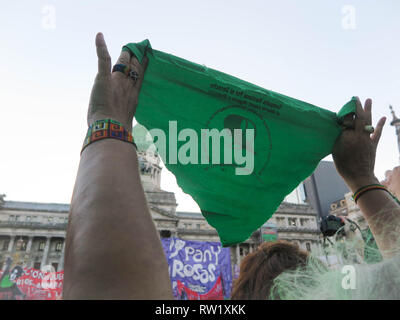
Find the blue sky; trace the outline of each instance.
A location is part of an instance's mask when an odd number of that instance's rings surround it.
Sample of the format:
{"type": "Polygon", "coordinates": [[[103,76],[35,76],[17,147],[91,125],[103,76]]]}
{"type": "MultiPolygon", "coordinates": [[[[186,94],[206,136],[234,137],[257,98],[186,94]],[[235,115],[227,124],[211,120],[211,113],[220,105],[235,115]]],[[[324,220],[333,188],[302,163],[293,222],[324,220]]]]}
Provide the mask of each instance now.
{"type": "MultiPolygon", "coordinates": [[[[391,117],[388,106],[392,104],[400,117],[400,48],[397,38],[400,33],[400,2],[395,0],[329,1],[302,0],[260,1],[140,1],[19,1],[3,3],[0,15],[0,109],[1,125],[0,193],[6,193],[9,200],[69,203],[78,166],[80,149],[86,130],[86,113],[89,96],[97,65],[94,41],[96,32],[103,32],[113,60],[118,58],[121,47],[128,42],[137,42],[147,38],[155,48],[227,73],[258,85],[336,112],[355,94],[362,99],[372,98],[374,123],[382,116],[391,117]],[[354,28],[347,29],[349,20],[354,28]]],[[[375,173],[382,179],[385,171],[399,164],[399,156],[394,128],[386,124],[378,150],[375,173]]],[[[162,188],[177,193],[178,210],[197,211],[197,206],[178,189],[172,175],[165,172],[162,177],[162,188]]]]}

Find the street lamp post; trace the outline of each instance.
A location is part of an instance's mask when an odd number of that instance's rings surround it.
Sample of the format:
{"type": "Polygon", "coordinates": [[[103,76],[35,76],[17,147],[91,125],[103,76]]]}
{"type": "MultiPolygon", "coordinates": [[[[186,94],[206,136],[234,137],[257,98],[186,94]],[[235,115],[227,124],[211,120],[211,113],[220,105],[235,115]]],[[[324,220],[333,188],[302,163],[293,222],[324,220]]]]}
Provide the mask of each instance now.
{"type": "Polygon", "coordinates": [[[400,156],[400,119],[396,116],[392,106],[390,105],[389,107],[391,111],[393,118],[393,119],[390,124],[390,125],[395,127],[397,138],[399,154],[400,156]]]}

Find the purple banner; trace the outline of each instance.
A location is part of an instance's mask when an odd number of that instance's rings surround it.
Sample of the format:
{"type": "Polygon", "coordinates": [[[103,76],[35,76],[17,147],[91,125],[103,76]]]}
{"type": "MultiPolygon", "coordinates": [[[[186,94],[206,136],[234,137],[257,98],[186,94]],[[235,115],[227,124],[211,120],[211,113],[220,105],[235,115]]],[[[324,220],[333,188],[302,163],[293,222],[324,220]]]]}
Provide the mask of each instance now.
{"type": "Polygon", "coordinates": [[[222,293],[224,298],[229,298],[232,284],[232,275],[230,255],[230,248],[222,248],[221,244],[217,242],[212,242],[192,241],[175,238],[163,238],[162,243],[167,259],[169,267],[169,275],[171,279],[174,295],[176,299],[186,299],[187,295],[178,287],[182,285],[187,288],[187,292],[196,292],[200,298],[206,299],[208,294],[215,294],[215,290],[218,286],[217,280],[221,278],[222,293]]]}

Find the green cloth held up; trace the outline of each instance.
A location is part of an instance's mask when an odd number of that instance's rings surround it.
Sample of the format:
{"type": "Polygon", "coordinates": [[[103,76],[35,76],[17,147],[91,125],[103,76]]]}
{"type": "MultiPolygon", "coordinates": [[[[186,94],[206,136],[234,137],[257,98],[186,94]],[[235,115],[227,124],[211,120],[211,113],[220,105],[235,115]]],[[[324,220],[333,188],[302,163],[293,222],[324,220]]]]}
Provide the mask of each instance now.
{"type": "Polygon", "coordinates": [[[127,44],[123,49],[135,54],[139,61],[146,55],[149,61],[141,89],[136,115],[137,121],[148,129],[153,136],[160,155],[167,168],[175,175],[179,186],[196,201],[208,223],[216,229],[223,246],[230,246],[244,241],[271,217],[285,197],[314,171],[320,160],[331,153],[334,143],[341,132],[339,121],[346,115],[355,111],[355,97],[338,114],[315,106],[262,88],[229,75],[151,48],[149,40],[127,44]],[[228,135],[217,144],[204,133],[204,129],[227,129],[228,135]],[[246,138],[245,129],[254,133],[254,139],[246,138]],[[151,129],[161,129],[165,134],[165,139],[155,131],[151,129]],[[236,134],[237,129],[243,129],[242,133],[236,134]],[[230,139],[235,143],[225,144],[230,139]]]}

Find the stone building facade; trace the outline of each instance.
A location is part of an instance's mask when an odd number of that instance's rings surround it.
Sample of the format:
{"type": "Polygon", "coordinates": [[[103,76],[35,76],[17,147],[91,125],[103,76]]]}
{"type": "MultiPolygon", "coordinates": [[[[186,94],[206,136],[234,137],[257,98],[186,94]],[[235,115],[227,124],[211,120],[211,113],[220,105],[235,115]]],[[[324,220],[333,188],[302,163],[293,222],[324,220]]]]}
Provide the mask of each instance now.
{"type": "MultiPolygon", "coordinates": [[[[69,209],[69,204],[32,203],[28,202],[6,201],[1,196],[0,209],[0,270],[4,265],[5,259],[9,256],[13,257],[14,263],[38,269],[46,265],[51,265],[58,271],[63,270],[64,262],[65,238],[69,209]]],[[[168,237],[176,237],[187,240],[207,241],[218,242],[219,238],[215,229],[211,227],[199,212],[176,212],[177,205],[174,193],[161,190],[160,184],[161,174],[161,167],[159,155],[149,149],[150,144],[145,136],[148,132],[142,127],[138,125],[134,127],[133,133],[138,149],[139,164],[142,182],[152,217],[161,238],[168,237]]],[[[301,186],[288,196],[268,222],[277,226],[278,238],[296,243],[304,249],[310,251],[319,247],[320,241],[316,210],[302,200],[301,199],[301,186]]],[[[254,251],[261,242],[261,231],[257,229],[247,241],[231,247],[231,258],[233,266],[238,266],[245,255],[254,251]]]]}
{"type": "Polygon", "coordinates": [[[12,257],[15,264],[17,264],[38,269],[46,265],[52,265],[55,270],[63,269],[65,244],[65,236],[67,224],[69,205],[61,204],[32,203],[28,202],[5,201],[2,195],[0,201],[0,270],[1,270],[7,257],[12,257]]]}
{"type": "MultiPolygon", "coordinates": [[[[298,204],[283,202],[275,213],[273,217],[267,221],[267,223],[276,225],[279,239],[298,244],[302,249],[310,251],[313,250],[319,250],[321,244],[320,233],[317,223],[317,212],[307,204],[298,204]]],[[[176,236],[183,239],[202,241],[219,241],[217,231],[207,223],[201,213],[185,212],[176,212],[179,221],[176,236]]],[[[260,230],[256,230],[249,239],[237,245],[231,246],[231,261],[233,265],[240,265],[241,260],[248,254],[256,250],[260,243],[262,243],[260,230]]]]}
{"type": "Polygon", "coordinates": [[[352,197],[353,194],[351,192],[344,194],[344,198],[331,204],[330,214],[341,217],[340,216],[348,218],[358,224],[361,230],[364,230],[368,228],[368,225],[360,209],[354,201],[352,197]]]}

